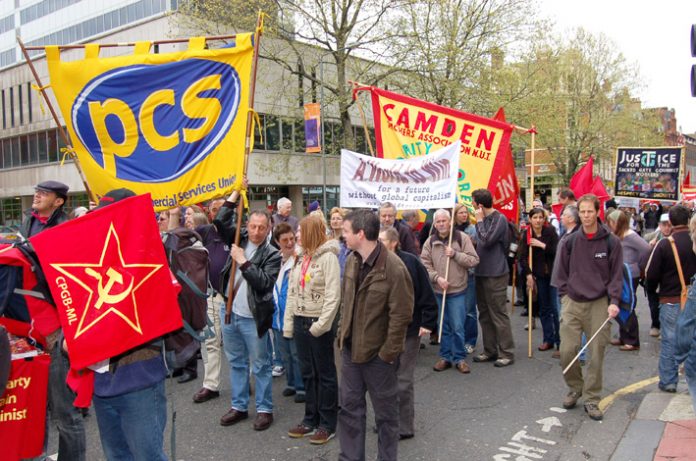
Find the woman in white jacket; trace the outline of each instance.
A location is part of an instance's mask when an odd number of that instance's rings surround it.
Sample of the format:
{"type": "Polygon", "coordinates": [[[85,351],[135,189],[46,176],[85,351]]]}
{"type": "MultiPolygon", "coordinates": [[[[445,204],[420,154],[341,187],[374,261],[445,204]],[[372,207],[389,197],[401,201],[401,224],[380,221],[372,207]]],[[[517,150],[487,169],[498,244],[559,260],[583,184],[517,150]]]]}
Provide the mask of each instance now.
{"type": "Polygon", "coordinates": [[[315,216],[307,216],[300,221],[296,240],[302,249],[291,272],[290,277],[283,330],[284,337],[294,339],[297,348],[301,372],[306,390],[305,415],[301,423],[289,430],[288,435],[293,438],[309,437],[312,444],[325,444],[335,435],[337,416],[337,380],[333,345],[335,334],[333,326],[340,304],[340,271],[337,255],[339,251],[338,241],[327,239],[324,220],[315,216]]]}

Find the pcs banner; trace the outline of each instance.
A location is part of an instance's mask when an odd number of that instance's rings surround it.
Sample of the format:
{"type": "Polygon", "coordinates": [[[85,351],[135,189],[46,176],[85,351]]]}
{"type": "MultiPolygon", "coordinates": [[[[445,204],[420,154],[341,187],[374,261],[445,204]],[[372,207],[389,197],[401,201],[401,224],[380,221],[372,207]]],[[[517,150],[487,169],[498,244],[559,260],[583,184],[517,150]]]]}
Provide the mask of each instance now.
{"type": "Polygon", "coordinates": [[[150,42],[138,42],[132,55],[99,58],[99,44],[86,44],[84,60],[61,61],[59,47],[47,45],[46,50],[51,83],[70,135],[73,146],[92,190],[100,196],[113,189],[128,188],[139,194],[150,192],[156,210],[168,209],[176,206],[197,203],[228,193],[242,181],[251,68],[254,48],[251,34],[239,34],[233,47],[208,50],[202,37],[192,38],[186,51],[158,54],[149,54],[150,42]]]}
{"type": "Polygon", "coordinates": [[[405,159],[380,159],[345,150],[341,150],[341,192],[340,201],[341,207],[351,208],[356,207],[377,208],[384,202],[391,202],[398,210],[440,208],[451,208],[455,204],[459,158],[459,141],[430,155],[405,159]]]}
{"type": "Polygon", "coordinates": [[[458,200],[471,208],[471,193],[478,188],[488,188],[494,190],[495,183],[501,175],[512,132],[513,126],[503,121],[486,118],[374,87],[364,87],[355,91],[367,90],[371,92],[378,155],[384,158],[407,158],[426,155],[460,140],[461,153],[458,175],[458,200]]]}
{"type": "Polygon", "coordinates": [[[683,147],[619,147],[617,151],[616,163],[615,196],[633,198],[663,200],[678,200],[680,177],[683,159],[683,147]]]}

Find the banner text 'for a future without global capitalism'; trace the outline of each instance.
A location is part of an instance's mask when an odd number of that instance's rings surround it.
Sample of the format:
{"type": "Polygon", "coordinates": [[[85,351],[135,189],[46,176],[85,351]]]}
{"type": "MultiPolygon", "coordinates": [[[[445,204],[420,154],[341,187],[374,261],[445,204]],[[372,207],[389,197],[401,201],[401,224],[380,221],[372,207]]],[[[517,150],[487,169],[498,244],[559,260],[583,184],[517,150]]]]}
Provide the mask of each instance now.
{"type": "Polygon", "coordinates": [[[341,207],[351,208],[356,207],[377,208],[384,202],[390,202],[400,209],[448,208],[455,204],[460,148],[458,141],[430,155],[401,160],[376,158],[345,150],[341,151],[341,207]]]}

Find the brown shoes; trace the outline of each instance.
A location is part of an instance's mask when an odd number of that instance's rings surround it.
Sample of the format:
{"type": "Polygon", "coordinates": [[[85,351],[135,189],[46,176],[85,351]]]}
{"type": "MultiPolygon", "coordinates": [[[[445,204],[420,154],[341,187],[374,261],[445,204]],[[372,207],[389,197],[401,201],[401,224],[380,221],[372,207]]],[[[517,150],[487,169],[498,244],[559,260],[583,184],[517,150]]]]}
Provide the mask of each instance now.
{"type": "Polygon", "coordinates": [[[443,371],[452,367],[452,366],[451,362],[449,362],[441,358],[440,358],[433,367],[433,371],[439,372],[443,371]]]}
{"type": "Polygon", "coordinates": [[[219,397],[220,394],[219,391],[214,391],[206,388],[202,388],[194,394],[193,399],[193,403],[203,403],[215,398],[219,397]]]}
{"type": "Polygon", "coordinates": [[[613,338],[610,340],[610,344],[615,346],[619,346],[622,345],[621,339],[613,338]]]}
{"type": "Polygon", "coordinates": [[[538,348],[539,351],[547,351],[553,349],[554,346],[552,344],[548,343],[542,343],[538,348]]]}
{"type": "Polygon", "coordinates": [[[262,431],[268,429],[271,425],[273,421],[273,417],[272,413],[258,413],[255,420],[253,424],[253,429],[257,431],[262,431]]]}
{"type": "Polygon", "coordinates": [[[220,419],[220,425],[225,426],[229,426],[237,423],[248,418],[248,412],[243,412],[232,408],[220,419]]]}
{"type": "Polygon", "coordinates": [[[456,366],[457,370],[462,373],[465,374],[467,374],[471,372],[469,365],[464,361],[462,359],[456,366]]]}
{"type": "Polygon", "coordinates": [[[564,409],[571,409],[575,407],[577,403],[577,402],[581,396],[581,393],[573,391],[570,391],[567,395],[563,401],[562,405],[564,409]]]}

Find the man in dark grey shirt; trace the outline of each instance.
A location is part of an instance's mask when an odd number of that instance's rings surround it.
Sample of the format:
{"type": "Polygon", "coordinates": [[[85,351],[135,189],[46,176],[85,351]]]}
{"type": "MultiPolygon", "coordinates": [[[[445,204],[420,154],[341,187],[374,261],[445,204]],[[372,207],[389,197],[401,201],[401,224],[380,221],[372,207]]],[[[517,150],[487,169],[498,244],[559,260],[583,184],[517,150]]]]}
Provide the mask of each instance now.
{"type": "Polygon", "coordinates": [[[486,189],[478,189],[472,192],[472,199],[475,210],[477,241],[476,251],[479,257],[479,265],[475,267],[477,301],[483,338],[484,352],[474,357],[474,362],[485,362],[494,361],[496,367],[504,367],[514,363],[514,345],[509,314],[506,308],[506,299],[509,268],[506,257],[509,243],[507,219],[493,207],[492,193],[486,189]]]}

